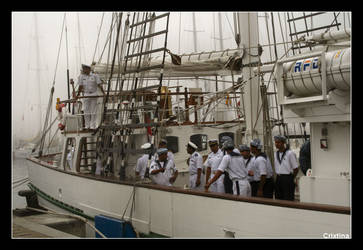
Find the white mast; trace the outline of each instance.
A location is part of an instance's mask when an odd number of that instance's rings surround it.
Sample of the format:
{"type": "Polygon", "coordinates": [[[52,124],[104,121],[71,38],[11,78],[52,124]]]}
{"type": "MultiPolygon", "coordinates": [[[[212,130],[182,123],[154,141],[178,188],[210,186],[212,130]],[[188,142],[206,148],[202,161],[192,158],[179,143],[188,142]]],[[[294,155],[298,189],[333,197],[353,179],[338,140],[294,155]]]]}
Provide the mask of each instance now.
{"type": "MultiPolygon", "coordinates": [[[[262,112],[258,114],[259,103],[261,103],[261,99],[259,91],[258,78],[254,77],[253,67],[243,67],[242,72],[243,76],[243,80],[247,82],[242,91],[245,93],[242,101],[244,101],[246,126],[245,143],[249,143],[250,140],[254,138],[259,138],[263,143],[263,129],[262,112]]],[[[240,37],[240,42],[239,47],[244,47],[245,53],[242,62],[245,65],[256,63],[258,62],[259,57],[253,55],[258,55],[258,48],[257,48],[259,40],[258,33],[258,14],[249,12],[239,12],[236,19],[238,26],[237,30],[240,37]]]]}
{"type": "Polygon", "coordinates": [[[41,99],[41,87],[40,68],[40,64],[39,47],[38,28],[37,15],[38,14],[34,13],[34,21],[35,33],[34,37],[36,49],[36,72],[38,89],[38,93],[39,109],[39,133],[41,130],[42,124],[41,99]]]}

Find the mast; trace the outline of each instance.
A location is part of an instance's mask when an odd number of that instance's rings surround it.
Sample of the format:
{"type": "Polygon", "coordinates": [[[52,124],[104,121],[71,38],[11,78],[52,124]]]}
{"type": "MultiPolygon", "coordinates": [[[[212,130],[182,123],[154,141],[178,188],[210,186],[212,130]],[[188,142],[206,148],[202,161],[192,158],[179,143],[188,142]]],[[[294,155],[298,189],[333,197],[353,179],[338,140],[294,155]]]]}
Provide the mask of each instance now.
{"type": "Polygon", "coordinates": [[[238,12],[236,20],[238,23],[237,28],[240,39],[239,47],[243,47],[245,50],[245,54],[242,60],[243,65],[250,65],[243,67],[242,71],[243,79],[247,81],[247,82],[243,90],[241,89],[245,94],[243,100],[240,101],[244,103],[245,111],[246,132],[244,139],[246,143],[247,143],[254,138],[260,138],[263,143],[263,128],[262,113],[258,114],[260,96],[259,98],[259,86],[258,77],[254,77],[253,69],[259,61],[258,53],[258,39],[259,41],[258,32],[258,17],[257,12],[252,13],[250,12],[238,12]]]}
{"type": "MultiPolygon", "coordinates": [[[[66,25],[65,23],[65,28],[66,44],[66,56],[67,72],[67,89],[68,99],[70,99],[70,89],[69,72],[69,62],[68,58],[69,60],[68,53],[68,47],[67,30],[67,23],[66,25]]],[[[71,105],[68,105],[69,114],[71,111],[71,105]]],[[[64,22],[66,23],[66,21],[64,22]]]]}
{"type": "Polygon", "coordinates": [[[39,47],[38,30],[38,26],[37,15],[38,14],[34,13],[34,21],[35,35],[34,37],[36,49],[36,72],[38,87],[38,92],[39,110],[39,132],[40,134],[42,124],[41,100],[41,80],[39,70],[40,72],[40,64],[39,47]]]}

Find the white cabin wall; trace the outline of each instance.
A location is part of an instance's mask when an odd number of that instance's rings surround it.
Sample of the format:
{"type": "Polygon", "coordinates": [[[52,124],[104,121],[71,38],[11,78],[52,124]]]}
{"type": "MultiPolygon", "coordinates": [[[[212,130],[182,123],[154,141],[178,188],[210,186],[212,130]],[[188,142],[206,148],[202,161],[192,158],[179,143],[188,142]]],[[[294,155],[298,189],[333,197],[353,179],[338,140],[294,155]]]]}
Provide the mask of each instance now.
{"type": "Polygon", "coordinates": [[[307,202],[345,206],[350,206],[351,175],[350,140],[350,122],[331,122],[327,123],[310,123],[311,137],[311,158],[312,172],[311,177],[303,176],[299,179],[300,195],[300,202],[307,202]],[[320,139],[327,138],[328,142],[328,149],[326,150],[320,148],[320,139]],[[328,131],[328,135],[326,137],[322,135],[322,130],[325,126],[328,131]]]}
{"type": "Polygon", "coordinates": [[[350,122],[338,122],[334,123],[331,122],[327,123],[310,123],[311,135],[311,149],[312,171],[314,176],[324,177],[341,178],[341,172],[350,172],[351,161],[349,155],[350,157],[350,122]],[[326,150],[320,148],[320,139],[326,138],[322,134],[322,129],[326,126],[328,133],[327,137],[328,141],[328,149],[326,150]]]}

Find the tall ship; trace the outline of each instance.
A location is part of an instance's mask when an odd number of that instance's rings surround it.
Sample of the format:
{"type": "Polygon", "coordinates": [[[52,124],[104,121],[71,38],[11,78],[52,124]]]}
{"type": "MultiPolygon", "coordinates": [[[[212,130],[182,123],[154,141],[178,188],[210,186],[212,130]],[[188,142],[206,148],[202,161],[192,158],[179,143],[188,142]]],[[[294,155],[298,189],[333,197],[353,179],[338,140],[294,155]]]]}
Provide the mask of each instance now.
{"type": "MultiPolygon", "coordinates": [[[[351,237],[351,29],[339,22],[335,12],[312,12],[297,16],[289,12],[285,25],[288,34],[281,34],[284,42],[279,44],[276,40],[279,29],[282,33],[280,13],[264,13],[271,18],[262,19],[269,29],[267,34],[259,30],[260,12],[233,12],[233,24],[236,46],[228,49],[183,53],[170,50],[168,45],[170,29],[169,18],[179,13],[122,12],[112,14],[112,20],[102,55],[91,62],[85,62],[102,81],[103,92],[99,90],[93,98],[97,99],[97,123],[94,129],[85,128],[82,104],[86,96],[72,97],[72,88],[78,88],[67,78],[68,100],[57,99],[56,85],[51,89],[46,117],[39,142],[28,157],[29,187],[37,197],[40,205],[58,211],[81,216],[96,224],[97,218],[103,217],[122,222],[128,222],[139,237],[211,238],[327,238],[337,235],[351,237]],[[229,136],[234,145],[249,144],[252,139],[260,138],[264,150],[273,164],[276,150],[272,138],[279,133],[286,136],[289,147],[301,158],[309,160],[300,162],[294,201],[255,197],[247,197],[230,194],[190,189],[187,144],[192,141],[205,160],[209,152],[208,141],[215,138],[221,143],[222,137],[229,136]],[[150,142],[152,155],[162,139],[167,140],[167,147],[173,154],[178,176],[172,187],[153,184],[149,178],[141,179],[135,177],[136,162],[146,151],[140,147],[150,142]],[[328,25],[309,27],[306,22],[320,16],[330,17],[328,25]],[[54,129],[61,139],[61,151],[52,151],[47,148],[54,136],[54,129]],[[57,117],[52,119],[50,113],[56,106],[57,117]],[[267,37],[269,42],[266,46],[261,41],[267,37]],[[307,154],[299,142],[310,150],[307,154]],[[278,53],[277,47],[284,48],[283,53],[278,53]]],[[[89,235],[96,233],[89,228],[89,235]]]]}

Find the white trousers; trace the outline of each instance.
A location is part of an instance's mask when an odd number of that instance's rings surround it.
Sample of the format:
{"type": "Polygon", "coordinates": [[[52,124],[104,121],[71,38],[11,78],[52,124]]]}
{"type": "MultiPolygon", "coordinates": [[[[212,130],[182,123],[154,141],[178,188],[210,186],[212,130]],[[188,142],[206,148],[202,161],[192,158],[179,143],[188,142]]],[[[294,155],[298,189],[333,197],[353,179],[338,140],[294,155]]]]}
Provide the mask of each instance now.
{"type": "MultiPolygon", "coordinates": [[[[213,192],[225,193],[224,182],[224,175],[222,174],[216,181],[211,184],[209,189],[212,193],[213,192]]],[[[210,178],[211,179],[213,178],[215,174],[211,173],[210,178]]]]}
{"type": "Polygon", "coordinates": [[[193,174],[195,175],[190,175],[189,180],[189,186],[190,188],[195,190],[199,190],[203,191],[204,190],[205,182],[205,176],[202,174],[201,173],[200,182],[201,182],[199,186],[197,188],[196,184],[197,178],[197,174],[193,174]]]}
{"type": "MultiPolygon", "coordinates": [[[[96,128],[96,114],[97,102],[97,98],[84,98],[84,111],[85,127],[88,128],[96,128]]],[[[87,93],[85,96],[96,96],[97,94],[97,92],[90,94],[87,93]]]]}
{"type": "Polygon", "coordinates": [[[233,194],[235,195],[246,196],[250,197],[251,195],[251,188],[250,184],[247,179],[242,180],[238,180],[238,187],[237,186],[237,182],[235,179],[233,182],[233,194]],[[238,193],[238,189],[239,187],[239,195],[238,193]]]}

